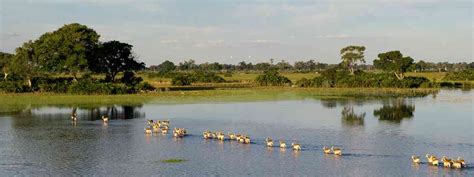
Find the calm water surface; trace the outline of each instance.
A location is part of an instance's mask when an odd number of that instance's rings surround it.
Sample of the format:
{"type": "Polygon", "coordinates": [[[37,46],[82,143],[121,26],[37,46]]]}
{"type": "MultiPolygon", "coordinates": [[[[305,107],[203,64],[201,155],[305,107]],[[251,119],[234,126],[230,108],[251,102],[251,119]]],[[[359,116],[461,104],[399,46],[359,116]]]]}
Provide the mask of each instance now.
{"type": "Polygon", "coordinates": [[[0,115],[0,176],[62,175],[111,176],[284,176],[474,176],[474,150],[473,92],[466,91],[444,90],[438,94],[420,98],[394,99],[349,99],[325,100],[308,98],[300,100],[277,100],[273,101],[213,103],[211,98],[207,103],[179,104],[148,104],[129,106],[120,105],[96,108],[76,108],[80,120],[74,126],[69,119],[73,107],[44,107],[0,115]],[[444,155],[454,158],[461,155],[471,167],[459,170],[428,166],[425,162],[419,165],[412,164],[410,158],[412,154],[422,155],[428,153],[433,153],[440,157],[444,155]],[[171,119],[171,127],[185,127],[190,135],[182,139],[177,139],[169,135],[145,135],[143,131],[146,119],[171,119]],[[229,141],[203,140],[201,134],[205,129],[246,134],[250,135],[254,143],[245,145],[229,141]],[[264,137],[271,137],[275,140],[283,139],[289,142],[296,141],[302,145],[303,150],[297,153],[290,149],[268,148],[264,146],[264,137]],[[340,157],[322,154],[323,145],[334,145],[342,148],[344,155],[340,157]],[[99,119],[101,114],[109,114],[113,119],[105,126],[99,119]],[[184,163],[162,163],[167,159],[186,159],[184,163]]]}

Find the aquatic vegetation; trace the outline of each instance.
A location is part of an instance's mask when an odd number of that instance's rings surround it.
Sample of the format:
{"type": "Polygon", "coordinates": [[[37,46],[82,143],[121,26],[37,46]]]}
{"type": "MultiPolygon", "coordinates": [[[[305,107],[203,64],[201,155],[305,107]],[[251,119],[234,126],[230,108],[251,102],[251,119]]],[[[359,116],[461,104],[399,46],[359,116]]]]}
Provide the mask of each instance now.
{"type": "Polygon", "coordinates": [[[182,159],[164,159],[166,160],[161,160],[162,163],[181,163],[186,161],[188,160],[182,159]]]}

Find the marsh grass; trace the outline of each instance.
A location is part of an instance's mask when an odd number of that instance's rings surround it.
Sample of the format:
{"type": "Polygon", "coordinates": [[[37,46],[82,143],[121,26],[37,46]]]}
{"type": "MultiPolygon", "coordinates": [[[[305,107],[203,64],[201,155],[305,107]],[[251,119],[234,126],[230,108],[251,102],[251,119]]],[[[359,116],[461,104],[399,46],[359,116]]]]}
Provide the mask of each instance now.
{"type": "Polygon", "coordinates": [[[164,159],[166,160],[162,160],[159,162],[164,163],[180,163],[188,161],[184,159],[164,159]]]}
{"type": "Polygon", "coordinates": [[[57,107],[70,107],[89,108],[102,106],[123,105],[164,104],[208,103],[223,102],[246,102],[261,101],[284,100],[319,99],[356,98],[365,98],[369,99],[374,98],[399,97],[415,97],[426,96],[430,94],[437,93],[438,89],[406,89],[384,88],[301,88],[279,87],[256,87],[252,88],[232,89],[201,90],[189,91],[171,91],[136,94],[114,95],[77,95],[48,93],[40,94],[35,93],[7,94],[0,94],[0,113],[5,112],[20,111],[26,108],[32,108],[52,106],[57,107]]]}

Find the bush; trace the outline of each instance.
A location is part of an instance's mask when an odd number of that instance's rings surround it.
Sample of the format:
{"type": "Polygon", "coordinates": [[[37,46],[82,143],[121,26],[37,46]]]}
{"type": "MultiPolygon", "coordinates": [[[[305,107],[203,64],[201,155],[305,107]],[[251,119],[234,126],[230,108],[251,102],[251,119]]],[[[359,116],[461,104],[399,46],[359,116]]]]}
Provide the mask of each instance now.
{"type": "Polygon", "coordinates": [[[191,85],[192,81],[192,79],[189,75],[183,74],[178,74],[174,76],[171,81],[171,84],[177,86],[182,86],[191,85]]]}
{"type": "Polygon", "coordinates": [[[32,91],[47,92],[66,93],[70,84],[72,83],[73,79],[72,77],[60,78],[53,78],[45,76],[41,76],[43,77],[34,77],[32,80],[32,91]]]}
{"type": "Polygon", "coordinates": [[[0,91],[3,92],[14,92],[16,93],[25,92],[29,90],[27,86],[23,85],[21,81],[16,81],[2,80],[4,81],[0,81],[0,91]]]}
{"type": "Polygon", "coordinates": [[[192,85],[190,84],[194,82],[207,83],[221,83],[226,81],[221,77],[214,73],[210,72],[195,72],[197,73],[181,74],[177,74],[172,78],[171,83],[173,85],[179,86],[192,85]]]}
{"type": "Polygon", "coordinates": [[[154,91],[156,88],[152,86],[152,85],[147,82],[143,82],[139,84],[135,87],[136,92],[137,91],[145,92],[150,91],[154,91]]]}
{"type": "Polygon", "coordinates": [[[148,73],[148,78],[172,78],[177,74],[174,72],[163,72],[159,71],[161,72],[152,72],[148,73]]]}
{"type": "Polygon", "coordinates": [[[197,72],[191,75],[192,82],[209,83],[221,83],[226,81],[223,78],[212,72],[197,72]]]}
{"type": "Polygon", "coordinates": [[[443,80],[452,81],[474,81],[474,70],[466,70],[462,71],[456,72],[451,72],[447,73],[443,80]]]}
{"type": "Polygon", "coordinates": [[[291,81],[287,78],[283,76],[280,75],[277,70],[269,70],[267,71],[266,71],[262,74],[258,76],[257,77],[255,80],[258,85],[263,86],[280,86],[291,85],[291,81]]]}
{"type": "Polygon", "coordinates": [[[124,84],[120,84],[104,83],[98,81],[91,78],[86,77],[81,79],[77,82],[73,82],[69,89],[68,88],[69,93],[80,94],[121,94],[131,93],[135,92],[124,84]]]}
{"type": "Polygon", "coordinates": [[[234,74],[230,71],[226,71],[224,74],[224,77],[232,77],[233,75],[234,74]]]}
{"type": "Polygon", "coordinates": [[[301,87],[312,87],[312,81],[308,79],[304,78],[301,78],[303,79],[297,81],[295,84],[296,86],[301,87]]]}
{"type": "Polygon", "coordinates": [[[402,80],[397,79],[393,74],[385,73],[367,73],[360,71],[355,72],[354,75],[350,75],[347,71],[339,71],[335,69],[331,69],[322,73],[321,76],[316,77],[310,80],[303,79],[297,82],[297,86],[298,85],[305,87],[370,87],[378,88],[382,87],[403,88],[409,88],[430,87],[435,87],[435,84],[433,84],[427,79],[423,77],[407,77],[402,80]]]}
{"type": "Polygon", "coordinates": [[[122,78],[119,80],[123,83],[130,87],[134,87],[139,84],[139,83],[143,81],[144,80],[140,77],[136,77],[134,73],[129,71],[125,72],[124,73],[124,74],[122,78]]]}

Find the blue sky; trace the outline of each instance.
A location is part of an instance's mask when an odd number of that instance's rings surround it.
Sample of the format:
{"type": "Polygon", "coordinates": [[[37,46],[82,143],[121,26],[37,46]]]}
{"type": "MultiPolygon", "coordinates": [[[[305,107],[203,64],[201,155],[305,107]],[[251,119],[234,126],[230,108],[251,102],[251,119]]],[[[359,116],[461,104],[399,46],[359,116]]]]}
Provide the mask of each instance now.
{"type": "Polygon", "coordinates": [[[193,59],[198,62],[215,61],[229,63],[238,63],[239,61],[260,62],[273,58],[277,61],[282,60],[293,61],[314,59],[321,62],[336,63],[340,62],[339,49],[348,45],[363,45],[367,46],[366,59],[370,64],[378,53],[393,50],[400,50],[406,55],[411,56],[416,60],[460,62],[473,60],[473,4],[471,0],[320,0],[257,1],[211,0],[164,1],[142,0],[1,0],[0,11],[1,36],[0,51],[10,52],[28,40],[37,38],[43,33],[54,30],[67,23],[78,22],[96,30],[101,36],[101,41],[117,40],[133,44],[136,55],[149,65],[158,64],[165,60],[178,61],[193,59]]]}

